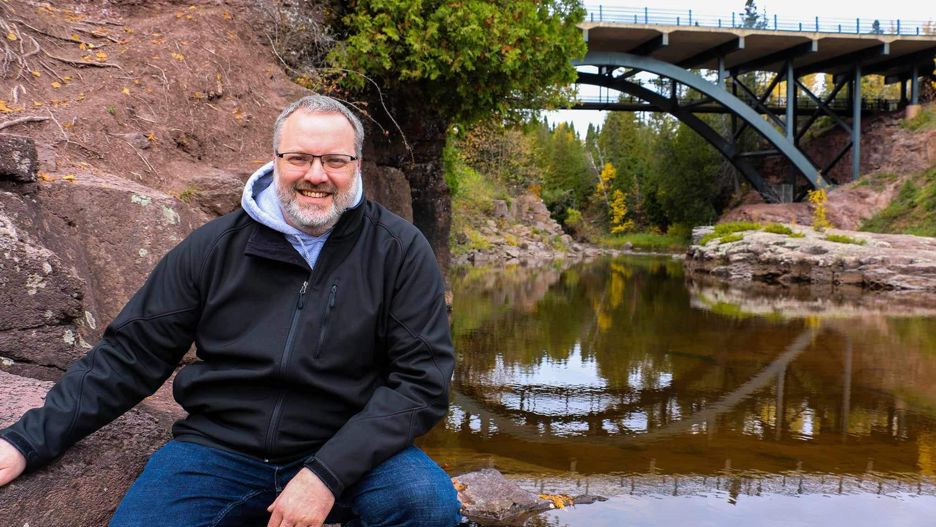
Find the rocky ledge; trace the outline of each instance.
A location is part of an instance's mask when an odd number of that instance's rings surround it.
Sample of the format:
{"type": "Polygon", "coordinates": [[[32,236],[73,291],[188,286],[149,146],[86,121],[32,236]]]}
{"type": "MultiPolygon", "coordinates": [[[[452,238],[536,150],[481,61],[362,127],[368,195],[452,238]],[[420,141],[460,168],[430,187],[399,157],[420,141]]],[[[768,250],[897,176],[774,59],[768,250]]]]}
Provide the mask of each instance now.
{"type": "Polygon", "coordinates": [[[745,282],[758,282],[787,285],[806,284],[860,287],[867,290],[891,290],[936,291],[936,238],[901,235],[879,234],[831,229],[825,232],[817,232],[810,227],[787,226],[793,234],[786,234],[752,230],[719,237],[705,235],[713,232],[714,227],[701,227],[693,230],[693,244],[686,254],[685,267],[689,273],[708,275],[737,284],[745,282]]]}

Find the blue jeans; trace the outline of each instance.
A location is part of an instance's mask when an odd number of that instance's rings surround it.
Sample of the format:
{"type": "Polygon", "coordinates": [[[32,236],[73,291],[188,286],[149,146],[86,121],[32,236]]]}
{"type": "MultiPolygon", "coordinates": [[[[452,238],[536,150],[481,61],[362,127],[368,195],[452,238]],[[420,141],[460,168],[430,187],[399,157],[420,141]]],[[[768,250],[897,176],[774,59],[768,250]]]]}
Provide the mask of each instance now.
{"type": "MultiPolygon", "coordinates": [[[[265,527],[270,516],[266,509],[302,466],[302,460],[282,465],[266,463],[256,458],[192,443],[172,440],[152,455],[141,475],[131,487],[117,509],[109,527],[209,527],[234,526],[265,527]]],[[[394,526],[449,527],[459,523],[459,505],[454,487],[446,473],[418,448],[410,446],[367,473],[337,499],[325,523],[344,523],[349,526],[384,527],[394,526]]]]}

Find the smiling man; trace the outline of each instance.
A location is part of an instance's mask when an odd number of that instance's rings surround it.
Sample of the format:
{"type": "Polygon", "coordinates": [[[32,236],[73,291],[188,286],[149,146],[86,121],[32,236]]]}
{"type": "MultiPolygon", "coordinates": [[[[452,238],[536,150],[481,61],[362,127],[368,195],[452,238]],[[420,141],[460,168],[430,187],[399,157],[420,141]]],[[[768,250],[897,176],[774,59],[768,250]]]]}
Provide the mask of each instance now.
{"type": "Polygon", "coordinates": [[[166,255],[143,286],[106,330],[104,338],[51,389],[43,407],[28,411],[16,424],[0,432],[0,486],[13,480],[25,469],[36,469],[136,404],[166,380],[194,341],[199,360],[180,369],[174,381],[174,396],[189,415],[173,425],[173,439],[155,453],[118,508],[110,525],[318,527],[326,521],[369,526],[449,526],[458,523],[458,500],[446,473],[411,443],[445,415],[454,360],[440,273],[428,241],[410,224],[364,197],[360,165],[364,129],[348,108],[330,98],[316,95],[303,98],[286,108],[274,124],[274,161],[257,171],[246,184],[241,209],[204,225],[166,255]]]}

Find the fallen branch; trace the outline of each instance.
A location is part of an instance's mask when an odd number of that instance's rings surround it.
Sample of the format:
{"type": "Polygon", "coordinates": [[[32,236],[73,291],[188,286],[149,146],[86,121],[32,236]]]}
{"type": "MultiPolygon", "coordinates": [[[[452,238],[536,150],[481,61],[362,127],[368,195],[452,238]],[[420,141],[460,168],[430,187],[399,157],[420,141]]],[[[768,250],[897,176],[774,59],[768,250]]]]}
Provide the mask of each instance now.
{"type": "Polygon", "coordinates": [[[0,129],[3,129],[20,124],[24,124],[32,122],[44,122],[50,119],[47,117],[35,116],[29,116],[0,123],[0,129]]]}
{"type": "Polygon", "coordinates": [[[43,53],[50,58],[78,67],[109,67],[123,70],[119,65],[103,62],[83,62],[56,56],[49,53],[43,50],[43,53]]]}

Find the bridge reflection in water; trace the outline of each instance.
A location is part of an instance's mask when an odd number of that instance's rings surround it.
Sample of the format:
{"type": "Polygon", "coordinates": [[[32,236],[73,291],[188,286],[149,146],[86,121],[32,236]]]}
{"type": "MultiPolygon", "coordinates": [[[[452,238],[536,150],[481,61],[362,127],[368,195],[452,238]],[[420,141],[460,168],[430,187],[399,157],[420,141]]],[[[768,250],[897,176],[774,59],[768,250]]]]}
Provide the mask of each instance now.
{"type": "Polygon", "coordinates": [[[919,313],[903,318],[886,315],[879,299],[869,308],[824,292],[822,298],[749,298],[695,285],[688,288],[679,263],[665,258],[634,258],[597,262],[560,271],[555,269],[464,270],[455,277],[454,331],[459,360],[454,380],[450,414],[420,444],[453,473],[490,465],[524,480],[528,486],[582,493],[581,485],[592,485],[591,493],[657,493],[665,496],[716,490],[732,495],[876,492],[935,493],[930,479],[936,471],[936,330],[936,318],[919,313]],[[790,316],[762,309],[765,302],[779,302],[790,316]],[[806,307],[799,313],[792,306],[798,301],[806,307]]]}

